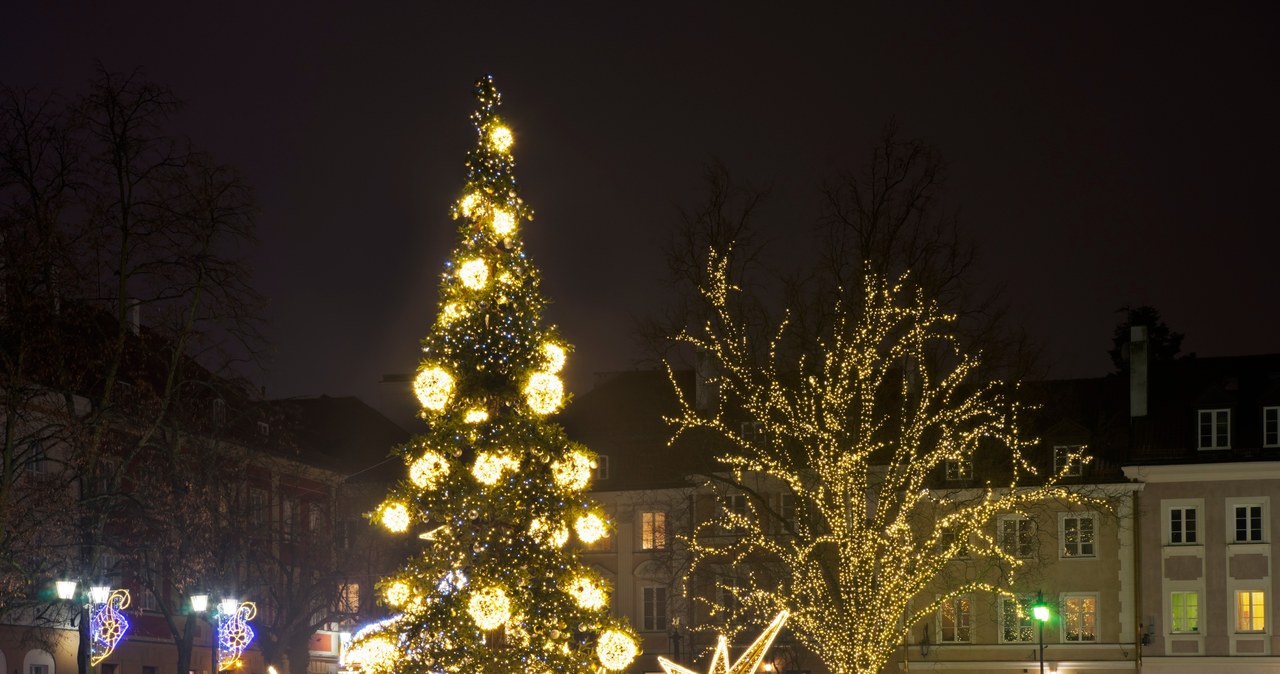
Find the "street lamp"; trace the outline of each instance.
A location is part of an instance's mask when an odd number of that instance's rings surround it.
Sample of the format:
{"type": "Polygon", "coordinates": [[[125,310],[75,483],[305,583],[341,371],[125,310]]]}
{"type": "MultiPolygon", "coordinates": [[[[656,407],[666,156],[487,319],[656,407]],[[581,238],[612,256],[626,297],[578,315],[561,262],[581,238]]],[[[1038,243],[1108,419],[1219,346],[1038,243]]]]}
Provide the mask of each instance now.
{"type": "Polygon", "coordinates": [[[252,640],[254,636],[252,628],[247,624],[256,614],[256,606],[251,602],[243,602],[233,597],[223,598],[217,605],[216,611],[209,611],[209,596],[205,594],[191,595],[192,610],[204,614],[211,627],[210,643],[211,651],[211,674],[215,674],[224,669],[230,669],[239,665],[239,656],[252,640]],[[221,662],[220,651],[225,651],[227,663],[221,662]]]}
{"type": "MultiPolygon", "coordinates": [[[[213,616],[205,616],[210,625],[211,668],[209,674],[217,674],[217,630],[216,623],[213,616]]],[[[191,595],[190,599],[193,611],[203,615],[208,610],[209,597],[206,593],[191,595]]]]}
{"type": "Polygon", "coordinates": [[[1050,607],[1045,603],[1042,592],[1038,592],[1036,601],[1032,606],[1032,617],[1038,622],[1039,644],[1038,652],[1039,658],[1039,668],[1040,674],[1044,674],[1044,625],[1051,617],[1050,607]]]}
{"type": "MultiPolygon", "coordinates": [[[[93,585],[88,592],[88,601],[81,606],[78,629],[79,641],[77,652],[78,668],[80,672],[87,672],[109,656],[129,629],[129,622],[121,611],[129,606],[130,598],[128,590],[116,589],[102,585],[93,585]]],[[[58,599],[66,601],[75,600],[78,581],[63,579],[54,582],[58,599]]]]}

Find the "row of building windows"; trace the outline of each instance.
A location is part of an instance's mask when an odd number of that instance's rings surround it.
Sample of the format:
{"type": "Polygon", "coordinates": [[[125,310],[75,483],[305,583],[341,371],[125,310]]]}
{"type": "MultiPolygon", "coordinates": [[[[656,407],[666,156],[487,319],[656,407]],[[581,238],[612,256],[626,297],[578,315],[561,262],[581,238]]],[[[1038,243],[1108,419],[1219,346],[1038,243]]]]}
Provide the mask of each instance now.
{"type": "MultiPolygon", "coordinates": [[[[1055,474],[1070,477],[1078,477],[1083,475],[1085,445],[1058,445],[1053,448],[1055,474]]],[[[972,457],[963,459],[946,460],[944,465],[946,481],[964,481],[973,480],[974,472],[972,457]]]]}
{"type": "MultiPolygon", "coordinates": [[[[1239,590],[1234,593],[1235,610],[1233,620],[1235,633],[1261,633],[1266,631],[1266,594],[1264,590],[1239,590]]],[[[1200,597],[1197,591],[1175,591],[1170,593],[1170,616],[1169,631],[1174,634],[1200,634],[1200,597]]]]}
{"type": "MultiPolygon", "coordinates": [[[[1062,596],[1056,613],[1061,617],[1058,623],[1060,631],[1059,640],[1063,643],[1089,643],[1098,641],[1098,596],[1091,593],[1070,593],[1062,596]]],[[[937,632],[940,643],[974,643],[975,637],[973,626],[973,599],[971,595],[959,595],[944,602],[937,614],[937,632]]],[[[1025,608],[1029,603],[1030,597],[1021,601],[1002,597],[999,601],[999,641],[1003,643],[1018,643],[1033,642],[1038,639],[1038,624],[1025,608]]]]}
{"type": "MultiPolygon", "coordinates": [[[[1240,500],[1234,499],[1227,505],[1227,542],[1238,544],[1265,543],[1268,538],[1268,511],[1266,499],[1259,498],[1255,501],[1247,499],[1240,500]]],[[[1167,518],[1166,541],[1168,545],[1201,545],[1204,540],[1203,524],[1200,512],[1203,505],[1170,505],[1166,507],[1167,518]]]]}
{"type": "MultiPolygon", "coordinates": [[[[1203,450],[1208,449],[1228,449],[1232,447],[1231,420],[1231,410],[1226,408],[1218,409],[1202,409],[1197,411],[1198,448],[1203,450]]],[[[1269,406],[1262,409],[1262,446],[1269,448],[1280,447],[1280,406],[1269,406]]]]}

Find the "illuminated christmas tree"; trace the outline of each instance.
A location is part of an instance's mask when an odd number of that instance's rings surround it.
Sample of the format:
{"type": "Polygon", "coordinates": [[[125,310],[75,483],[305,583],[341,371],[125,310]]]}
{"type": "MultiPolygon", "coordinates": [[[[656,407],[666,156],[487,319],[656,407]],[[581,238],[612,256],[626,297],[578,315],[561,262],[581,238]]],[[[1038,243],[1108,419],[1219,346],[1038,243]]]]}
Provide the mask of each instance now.
{"type": "Polygon", "coordinates": [[[423,549],[412,556],[398,573],[379,583],[380,598],[397,614],[357,635],[346,661],[369,672],[513,672],[570,674],[623,669],[637,656],[637,641],[627,626],[609,615],[607,582],[580,561],[571,538],[587,545],[609,534],[607,519],[585,493],[594,465],[594,454],[567,439],[561,428],[545,419],[564,405],[565,395],[559,375],[568,349],[552,327],[542,324],[539,274],[522,247],[520,228],[533,214],[520,197],[513,171],[513,135],[498,115],[500,96],[489,76],[474,87],[480,108],[472,115],[479,141],[467,156],[467,185],[452,214],[460,223],[458,242],[441,278],[439,315],[423,343],[423,358],[413,385],[429,429],[402,449],[408,472],[375,515],[389,531],[423,539],[423,549]]]}

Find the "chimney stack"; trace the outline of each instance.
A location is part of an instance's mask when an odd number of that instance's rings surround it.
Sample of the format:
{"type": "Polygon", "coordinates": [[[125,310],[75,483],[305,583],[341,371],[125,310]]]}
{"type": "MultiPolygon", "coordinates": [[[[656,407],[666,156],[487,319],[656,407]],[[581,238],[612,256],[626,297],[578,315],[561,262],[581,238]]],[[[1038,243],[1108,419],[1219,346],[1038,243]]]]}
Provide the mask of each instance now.
{"type": "Polygon", "coordinates": [[[1128,346],[1129,366],[1130,412],[1131,417],[1146,417],[1148,409],[1148,391],[1149,383],[1147,326],[1130,326],[1130,342],[1128,346]]]}

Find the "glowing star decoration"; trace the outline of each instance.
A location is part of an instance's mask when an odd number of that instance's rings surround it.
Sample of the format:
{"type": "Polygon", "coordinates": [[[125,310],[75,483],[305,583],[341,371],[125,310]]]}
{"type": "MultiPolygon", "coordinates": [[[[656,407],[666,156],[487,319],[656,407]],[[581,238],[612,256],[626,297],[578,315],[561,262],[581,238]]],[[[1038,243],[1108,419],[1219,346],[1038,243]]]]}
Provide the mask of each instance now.
{"type": "MultiPolygon", "coordinates": [[[[742,654],[737,661],[730,665],[727,639],[722,635],[720,636],[707,674],[755,674],[772,643],[789,617],[789,612],[783,609],[762,633],[742,654]]],[[[659,655],[658,662],[667,674],[699,674],[659,655]]]]}
{"type": "Polygon", "coordinates": [[[500,481],[505,471],[510,470],[515,470],[519,468],[519,461],[508,452],[482,452],[477,455],[472,470],[474,477],[482,484],[491,486],[500,481]]]}
{"type": "Polygon", "coordinates": [[[410,464],[409,471],[410,480],[415,486],[425,489],[434,489],[449,474],[449,465],[443,456],[434,451],[429,450],[410,464]]]}
{"type": "Polygon", "coordinates": [[[511,130],[504,126],[497,126],[489,133],[489,140],[494,149],[503,153],[508,152],[513,144],[514,139],[511,130]]]}
{"type": "Polygon", "coordinates": [[[458,274],[459,279],[466,288],[473,290],[479,290],[484,288],[488,282],[489,274],[489,269],[487,263],[482,259],[476,257],[465,262],[459,267],[458,274]]]}
{"type": "Polygon", "coordinates": [[[397,608],[403,607],[409,600],[411,593],[409,586],[405,583],[401,581],[397,581],[386,588],[384,595],[388,605],[397,608]]]}
{"type": "Polygon", "coordinates": [[[389,502],[382,507],[380,513],[380,519],[383,526],[393,533],[402,533],[408,530],[410,522],[410,515],[407,508],[403,503],[397,502],[389,502]]]}
{"type": "Polygon", "coordinates": [[[445,408],[452,396],[454,388],[454,379],[449,373],[439,367],[430,367],[422,370],[415,378],[413,385],[416,396],[422,406],[427,409],[438,412],[445,408]]]}
{"type": "Polygon", "coordinates": [[[580,540],[587,544],[591,544],[605,537],[608,534],[606,522],[598,515],[594,513],[588,513],[579,517],[576,521],[574,527],[580,540]]]}
{"type": "Polygon", "coordinates": [[[218,641],[217,654],[217,671],[226,671],[241,668],[240,656],[254,638],[254,632],[248,621],[256,616],[256,605],[251,602],[242,602],[230,614],[220,611],[217,618],[218,641]]]}
{"type": "Polygon", "coordinates": [[[484,631],[494,630],[506,623],[511,615],[510,601],[503,589],[499,587],[488,587],[473,591],[468,604],[468,612],[478,627],[484,631]]]}
{"type": "Polygon", "coordinates": [[[553,477],[557,485],[570,491],[575,492],[580,491],[586,487],[590,480],[592,468],[592,461],[587,455],[579,451],[573,451],[565,457],[554,462],[551,466],[553,477]]]}
{"type": "Polygon", "coordinates": [[[482,423],[488,420],[489,416],[488,412],[486,410],[478,408],[474,408],[467,411],[464,416],[464,422],[468,424],[477,424],[482,423]]]}
{"type": "Polygon", "coordinates": [[[542,350],[546,360],[544,371],[550,373],[559,373],[563,368],[566,361],[566,353],[563,347],[555,343],[547,342],[542,345],[542,350]]]}
{"type": "Polygon", "coordinates": [[[500,237],[506,237],[512,234],[516,227],[516,220],[513,214],[505,210],[495,209],[493,212],[491,225],[495,234],[500,237]]]}
{"type": "Polygon", "coordinates": [[[122,611],[130,605],[130,595],[127,590],[118,589],[112,592],[104,603],[93,606],[90,618],[89,632],[91,641],[90,656],[90,665],[95,666],[113,653],[116,647],[126,634],[130,626],[122,611]]]}
{"type": "Polygon", "coordinates": [[[567,591],[575,600],[579,607],[588,610],[594,610],[604,607],[607,601],[607,593],[593,579],[585,575],[579,575],[572,580],[567,591]]]}
{"type": "Polygon", "coordinates": [[[638,648],[633,638],[624,632],[617,630],[609,630],[602,633],[597,641],[596,654],[603,667],[608,670],[621,670],[627,667],[635,658],[638,653],[638,648]]]}
{"type": "Polygon", "coordinates": [[[563,402],[564,396],[563,385],[560,379],[554,374],[547,372],[537,372],[530,376],[528,383],[524,389],[527,403],[532,411],[540,415],[550,414],[559,409],[563,402]]]}

